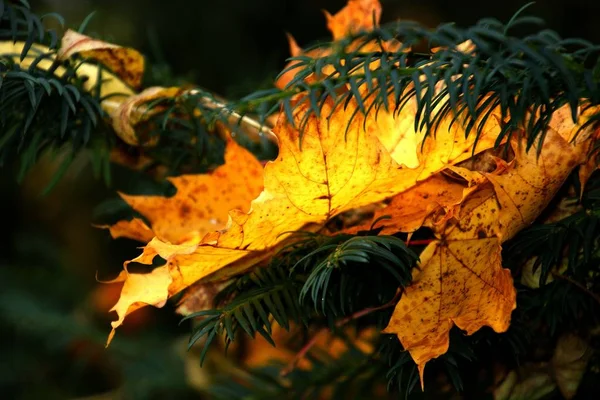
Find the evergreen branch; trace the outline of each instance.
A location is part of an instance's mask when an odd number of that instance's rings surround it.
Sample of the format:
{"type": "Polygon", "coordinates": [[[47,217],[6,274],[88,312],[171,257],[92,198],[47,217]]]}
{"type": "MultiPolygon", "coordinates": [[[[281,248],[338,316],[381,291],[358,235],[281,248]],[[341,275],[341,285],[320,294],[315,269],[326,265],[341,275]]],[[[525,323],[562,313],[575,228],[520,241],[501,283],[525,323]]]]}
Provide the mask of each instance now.
{"type": "MultiPolygon", "coordinates": [[[[65,171],[77,152],[84,148],[93,146],[102,149],[108,148],[110,144],[108,137],[94,135],[93,131],[101,127],[102,112],[99,99],[94,95],[83,89],[83,84],[70,67],[66,67],[61,75],[56,74],[56,64],[47,69],[37,68],[39,63],[49,58],[50,54],[36,52],[34,57],[32,48],[27,56],[33,59],[29,67],[25,68],[14,62],[11,54],[3,54],[0,60],[0,105],[2,133],[0,140],[0,164],[8,164],[18,161],[20,165],[18,176],[20,180],[35,163],[41,153],[47,150],[66,150],[67,154],[57,176],[52,180],[54,184],[65,171]]],[[[109,162],[107,152],[96,152],[100,164],[109,162]]],[[[99,168],[100,173],[107,172],[109,168],[99,168]]]]}
{"type": "MultiPolygon", "coordinates": [[[[389,348],[382,348],[380,351],[381,354],[387,354],[389,362],[389,367],[385,377],[388,379],[387,390],[391,391],[395,383],[397,388],[405,393],[405,398],[418,387],[419,379],[417,367],[412,358],[408,352],[402,352],[398,355],[397,351],[390,350],[389,348]]],[[[391,338],[391,340],[397,340],[397,338],[391,338]]],[[[391,342],[384,342],[384,345],[391,342]]]]}
{"type": "Polygon", "coordinates": [[[108,185],[110,178],[109,150],[113,144],[111,138],[102,132],[106,127],[101,123],[103,115],[96,87],[86,90],[85,79],[78,76],[77,65],[56,62],[54,51],[58,44],[56,32],[44,29],[43,22],[50,17],[64,26],[64,19],[54,12],[40,17],[33,13],[27,1],[11,2],[0,1],[0,42],[2,49],[0,56],[0,102],[2,134],[0,138],[0,166],[19,162],[18,179],[21,180],[43,152],[61,154],[63,160],[43,193],[47,192],[57,183],[81,150],[91,148],[96,150],[92,155],[95,176],[104,178],[108,185]]]}
{"type": "Polygon", "coordinates": [[[365,263],[370,267],[381,267],[383,275],[389,276],[395,285],[406,286],[412,281],[411,270],[419,257],[409,249],[403,241],[393,236],[361,236],[337,235],[332,237],[323,239],[318,248],[304,256],[294,265],[293,270],[302,269],[309,272],[305,282],[300,292],[300,302],[306,304],[308,293],[316,312],[318,305],[323,315],[338,315],[336,307],[331,308],[335,303],[331,301],[339,296],[339,302],[343,314],[345,310],[346,297],[350,292],[355,297],[360,296],[365,281],[357,280],[352,272],[365,268],[365,263]],[[335,289],[329,290],[330,282],[336,282],[335,289]],[[350,266],[349,271],[344,270],[350,266]]]}
{"type": "Polygon", "coordinates": [[[26,43],[19,56],[22,61],[27,56],[34,43],[44,44],[48,45],[51,49],[55,49],[58,43],[57,35],[55,31],[51,30],[46,30],[43,25],[44,21],[48,19],[53,19],[58,22],[61,26],[65,26],[63,17],[55,13],[51,13],[40,17],[31,11],[31,8],[27,1],[11,2],[0,0],[0,40],[10,40],[14,42],[22,40],[26,43]]]}
{"type": "MultiPolygon", "coordinates": [[[[557,279],[536,289],[532,289],[521,286],[518,295],[519,313],[528,322],[530,331],[535,329],[553,337],[563,332],[575,329],[580,332],[595,327],[600,321],[597,316],[600,308],[595,300],[586,293],[565,280],[557,279]],[[583,314],[588,317],[582,319],[583,314]]],[[[590,269],[595,267],[589,265],[590,269]]]]}
{"type": "MultiPolygon", "coordinates": [[[[233,341],[237,332],[244,332],[252,337],[258,332],[272,345],[270,319],[289,330],[289,321],[307,325],[309,321],[317,326],[327,320],[329,328],[335,336],[342,335],[341,327],[360,319],[361,323],[383,325],[389,320],[389,310],[397,301],[402,287],[410,282],[411,270],[418,257],[398,238],[391,236],[369,236],[370,230],[362,236],[338,235],[330,237],[308,232],[297,233],[290,242],[275,258],[274,264],[242,277],[218,295],[216,303],[233,298],[222,307],[193,314],[186,318],[203,317],[194,329],[190,342],[190,346],[201,337],[206,337],[200,357],[203,362],[208,347],[219,335],[225,335],[226,346],[233,341]],[[374,273],[365,268],[365,262],[371,267],[379,265],[381,273],[374,273]],[[307,296],[313,289],[319,294],[307,296]]],[[[213,388],[216,397],[239,398],[251,393],[258,398],[276,398],[284,394],[289,398],[304,398],[316,395],[327,387],[344,399],[350,386],[360,382],[366,390],[379,382],[378,377],[386,373],[388,367],[379,359],[355,350],[352,364],[344,355],[336,359],[315,350],[314,343],[328,327],[321,327],[286,368],[282,366],[273,374],[265,376],[265,371],[252,371],[247,382],[225,388],[218,385],[213,388]],[[301,358],[308,358],[311,362],[310,370],[298,370],[293,367],[301,358]],[[280,380],[283,373],[285,380],[280,380]]]]}
{"type": "Polygon", "coordinates": [[[189,341],[188,348],[192,346],[201,338],[207,336],[201,354],[201,364],[203,362],[209,347],[218,336],[224,335],[227,345],[234,341],[239,327],[247,334],[253,338],[257,332],[271,344],[275,345],[271,336],[271,318],[288,331],[290,319],[301,324],[303,320],[304,311],[298,301],[298,291],[300,286],[297,280],[289,278],[285,269],[280,266],[275,266],[270,268],[260,269],[249,274],[236,283],[234,291],[240,294],[222,308],[201,311],[185,317],[182,321],[189,319],[201,317],[203,318],[195,328],[189,341]]]}
{"type": "Polygon", "coordinates": [[[290,320],[307,326],[309,317],[316,322],[309,310],[321,308],[322,315],[327,318],[331,327],[344,325],[350,321],[372,314],[377,314],[377,321],[380,326],[390,317],[376,312],[389,308],[392,303],[397,301],[398,287],[410,283],[410,270],[418,258],[400,239],[390,236],[361,236],[341,235],[327,237],[311,233],[297,234],[294,240],[276,256],[274,264],[241,277],[217,296],[216,302],[220,303],[224,299],[233,299],[222,307],[198,312],[183,319],[202,318],[194,330],[189,342],[190,347],[201,338],[206,337],[201,354],[202,362],[209,347],[216,337],[224,335],[227,345],[234,340],[237,332],[242,331],[252,337],[258,333],[274,345],[271,335],[271,318],[288,331],[290,320]],[[374,274],[365,270],[364,263],[381,266],[383,274],[374,274]],[[352,311],[357,306],[362,310],[335,322],[338,317],[352,311]],[[342,274],[331,274],[334,264],[336,269],[343,265],[342,274]],[[314,291],[318,293],[307,298],[306,293],[314,291]],[[351,292],[353,301],[348,297],[351,292]],[[362,270],[362,274],[353,273],[362,270]]]}
{"type": "Polygon", "coordinates": [[[520,233],[505,249],[510,258],[522,260],[527,260],[533,257],[537,257],[535,262],[534,269],[541,268],[540,283],[545,283],[552,269],[559,266],[563,262],[565,249],[570,249],[567,258],[567,267],[573,272],[579,264],[589,262],[600,227],[596,227],[599,219],[583,210],[554,223],[534,225],[520,233]]]}
{"type": "Polygon", "coordinates": [[[477,139],[494,109],[499,108],[504,125],[497,138],[498,145],[515,130],[525,128],[528,135],[528,146],[542,142],[552,114],[561,106],[568,103],[574,121],[578,119],[580,108],[600,103],[600,90],[596,80],[600,76],[599,47],[581,39],[562,39],[554,32],[543,30],[520,38],[509,34],[514,26],[536,27],[541,22],[537,19],[520,15],[519,11],[506,25],[492,19],[484,19],[466,30],[447,23],[435,29],[428,29],[414,22],[402,21],[350,36],[337,42],[322,44],[306,49],[306,53],[317,49],[326,56],[312,57],[306,55],[290,58],[296,63],[281,73],[296,70],[296,75],[283,90],[261,91],[226,106],[241,114],[258,111],[262,105],[266,113],[262,117],[279,110],[279,103],[290,122],[294,124],[294,110],[307,103],[309,110],[303,115],[299,129],[303,128],[310,115],[320,116],[321,105],[329,98],[334,100],[333,112],[339,107],[346,107],[354,100],[356,109],[354,116],[384,109],[398,114],[412,97],[417,103],[415,131],[425,129],[426,136],[434,133],[442,119],[451,114],[464,125],[467,136],[473,131],[477,139]],[[410,50],[424,43],[443,47],[434,53],[424,54],[410,50]],[[401,48],[393,51],[387,50],[383,43],[393,38],[402,40],[401,48]],[[458,45],[471,41],[476,49],[464,52],[458,45]],[[307,77],[316,77],[308,84],[307,77]],[[377,43],[378,49],[371,50],[377,43]]]}

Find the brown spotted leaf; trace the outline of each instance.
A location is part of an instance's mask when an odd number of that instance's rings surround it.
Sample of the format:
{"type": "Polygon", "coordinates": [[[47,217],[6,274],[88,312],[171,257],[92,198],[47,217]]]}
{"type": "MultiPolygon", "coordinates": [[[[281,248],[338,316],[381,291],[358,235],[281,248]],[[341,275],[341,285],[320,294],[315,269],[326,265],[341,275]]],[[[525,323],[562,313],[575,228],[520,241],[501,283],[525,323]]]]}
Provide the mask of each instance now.
{"type": "Polygon", "coordinates": [[[67,30],[62,38],[61,47],[57,55],[60,60],[64,60],[78,54],[85,58],[93,59],[105,66],[133,88],[138,88],[141,84],[144,71],[144,58],[137,50],[123,47],[92,38],[71,30],[67,30]]]}
{"type": "Polygon", "coordinates": [[[464,330],[470,335],[484,326],[489,326],[498,332],[505,332],[509,326],[511,313],[515,306],[515,293],[510,271],[502,268],[500,240],[497,238],[455,241],[434,241],[421,254],[421,273],[414,277],[415,282],[407,288],[393,314],[385,333],[397,333],[405,349],[409,351],[418,366],[422,384],[424,367],[429,360],[443,354],[448,350],[450,329],[455,325],[464,330]]]}
{"type": "MultiPolygon", "coordinates": [[[[405,123],[403,119],[410,119],[411,106],[407,106],[405,111],[394,117],[380,111],[378,120],[373,113],[366,118],[358,114],[350,123],[356,103],[351,102],[347,108],[339,107],[332,111],[334,101],[330,99],[323,104],[322,114],[332,116],[327,119],[310,114],[300,142],[300,132],[289,124],[283,114],[274,130],[279,140],[279,154],[276,160],[267,164],[264,170],[264,190],[252,203],[250,212],[234,209],[229,212],[229,222],[226,230],[209,233],[198,243],[195,250],[188,245],[176,246],[155,239],[146,246],[143,254],[133,261],[150,264],[157,253],[166,260],[172,278],[163,282],[169,297],[199,280],[216,280],[226,278],[243,271],[257,262],[271,256],[285,241],[293,231],[318,229],[333,217],[341,213],[385,200],[414,187],[421,180],[425,180],[439,171],[470,157],[470,153],[463,149],[473,149],[473,135],[467,139],[457,123],[449,130],[450,118],[441,122],[445,127],[435,139],[429,137],[423,146],[415,140],[414,125],[405,123]]],[[[490,123],[480,137],[478,152],[492,147],[499,128],[498,124],[490,123]]],[[[296,127],[310,109],[305,103],[295,108],[296,127]]],[[[136,300],[134,295],[119,302],[134,304],[136,300]]],[[[126,315],[120,313],[119,320],[112,325],[117,327],[126,315]]]]}
{"type": "Polygon", "coordinates": [[[147,108],[148,103],[155,101],[174,98],[183,91],[179,88],[150,87],[140,93],[129,97],[115,107],[110,114],[114,131],[123,141],[130,145],[135,146],[142,144],[147,145],[154,145],[158,142],[158,137],[146,138],[140,138],[141,135],[136,131],[135,127],[140,123],[147,120],[162,109],[156,106],[151,109],[147,108]]]}
{"type": "MultiPolygon", "coordinates": [[[[500,244],[534,221],[553,198],[573,169],[586,160],[589,144],[586,138],[592,133],[591,129],[585,130],[576,144],[565,141],[574,127],[566,126],[562,133],[549,129],[539,155],[535,146],[529,151],[525,151],[525,138],[515,133],[511,145],[515,158],[508,164],[500,163],[495,172],[463,171],[463,174],[483,178],[461,203],[459,209],[441,224],[427,223],[439,239],[431,243],[421,255],[421,272],[415,275],[413,284],[409,286],[399,302],[385,332],[397,334],[405,349],[409,351],[419,366],[422,384],[424,367],[428,361],[447,352],[449,331],[455,325],[471,334],[486,325],[500,333],[509,327],[511,311],[515,308],[515,293],[510,272],[502,268],[500,244]]],[[[460,173],[460,167],[451,170],[460,173]]]]}

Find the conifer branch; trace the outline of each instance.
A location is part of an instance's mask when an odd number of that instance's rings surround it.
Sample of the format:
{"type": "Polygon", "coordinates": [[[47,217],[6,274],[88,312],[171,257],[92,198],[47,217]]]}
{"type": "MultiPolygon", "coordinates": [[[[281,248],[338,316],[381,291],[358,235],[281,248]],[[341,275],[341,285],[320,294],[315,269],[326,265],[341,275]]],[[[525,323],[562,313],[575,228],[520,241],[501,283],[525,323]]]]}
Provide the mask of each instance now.
{"type": "Polygon", "coordinates": [[[466,134],[474,133],[478,138],[493,109],[499,106],[504,124],[497,138],[498,145],[514,131],[524,127],[528,136],[528,146],[541,142],[553,112],[566,103],[570,106],[573,120],[577,121],[583,108],[600,102],[600,88],[596,82],[600,73],[600,47],[581,39],[563,39],[554,32],[544,29],[523,37],[511,36],[512,28],[518,25],[535,28],[543,23],[540,19],[522,15],[522,9],[506,25],[494,19],[482,19],[472,27],[462,28],[446,23],[433,30],[409,21],[403,21],[353,35],[336,42],[321,44],[305,49],[306,54],[315,49],[326,56],[312,57],[305,55],[290,58],[295,63],[281,73],[296,71],[296,75],[283,90],[260,91],[226,106],[242,114],[260,111],[258,106],[263,106],[262,119],[279,110],[280,103],[289,121],[293,123],[294,109],[307,103],[310,112],[304,114],[299,130],[311,115],[320,116],[321,106],[327,98],[334,99],[335,105],[330,113],[353,102],[359,113],[377,112],[380,108],[399,113],[411,96],[418,102],[414,130],[425,130],[426,136],[433,133],[442,119],[451,114],[465,126],[466,134]],[[412,50],[422,43],[441,47],[436,52],[423,54],[412,50]],[[396,38],[403,43],[398,50],[388,51],[382,43],[396,38]],[[472,42],[475,48],[465,51],[459,45],[472,42]],[[306,83],[307,77],[316,77],[317,81],[306,83]],[[378,50],[367,50],[374,44],[378,44],[378,50]],[[323,70],[332,71],[323,77],[323,70]]]}
{"type": "Polygon", "coordinates": [[[236,334],[240,328],[252,338],[257,332],[270,343],[275,345],[271,336],[271,317],[279,324],[289,331],[290,321],[301,323],[305,317],[303,309],[298,301],[299,281],[293,277],[289,279],[286,271],[277,265],[270,268],[259,270],[241,278],[234,286],[228,289],[228,293],[237,293],[237,297],[221,308],[201,311],[186,316],[182,321],[189,319],[202,318],[196,327],[190,338],[188,347],[192,346],[201,338],[207,336],[201,354],[201,362],[203,362],[209,347],[217,337],[224,334],[227,345],[235,340],[236,334]]]}
{"type": "Polygon", "coordinates": [[[258,332],[270,343],[274,345],[271,335],[271,318],[284,329],[289,330],[291,321],[297,324],[307,325],[309,321],[324,317],[329,321],[331,326],[338,324],[343,325],[353,320],[387,308],[398,298],[398,283],[405,285],[410,282],[410,272],[418,257],[399,239],[392,236],[362,236],[340,235],[329,237],[308,233],[298,235],[275,259],[273,264],[266,268],[259,268],[227,288],[220,298],[234,298],[221,308],[201,311],[188,316],[183,320],[201,318],[194,330],[189,342],[190,347],[201,338],[206,336],[201,355],[203,361],[209,346],[217,336],[224,334],[227,343],[234,341],[239,328],[252,338],[258,332]],[[373,280],[371,273],[365,272],[364,264],[381,266],[386,278],[373,280]],[[350,292],[356,304],[348,305],[350,292]],[[332,272],[344,264],[346,270],[332,272]],[[373,301],[385,305],[373,306],[373,301]],[[346,312],[351,313],[348,317],[343,317],[346,312]],[[352,313],[358,307],[361,311],[352,313]],[[362,269],[363,274],[355,274],[362,269]]]}

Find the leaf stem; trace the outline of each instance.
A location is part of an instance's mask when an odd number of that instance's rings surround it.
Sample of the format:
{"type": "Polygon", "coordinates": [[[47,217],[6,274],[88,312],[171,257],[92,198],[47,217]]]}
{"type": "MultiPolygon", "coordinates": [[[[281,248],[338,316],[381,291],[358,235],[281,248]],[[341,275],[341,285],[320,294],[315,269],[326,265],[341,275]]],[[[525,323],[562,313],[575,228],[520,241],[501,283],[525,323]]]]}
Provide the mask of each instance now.
{"type": "Polygon", "coordinates": [[[582,284],[579,282],[569,277],[553,271],[552,274],[555,278],[561,279],[570,283],[589,295],[590,296],[594,299],[600,304],[600,296],[594,293],[587,288],[582,284]]]}
{"type": "Polygon", "coordinates": [[[425,239],[421,240],[407,241],[406,244],[408,246],[421,246],[431,244],[429,243],[433,242],[433,239],[425,239]]]}

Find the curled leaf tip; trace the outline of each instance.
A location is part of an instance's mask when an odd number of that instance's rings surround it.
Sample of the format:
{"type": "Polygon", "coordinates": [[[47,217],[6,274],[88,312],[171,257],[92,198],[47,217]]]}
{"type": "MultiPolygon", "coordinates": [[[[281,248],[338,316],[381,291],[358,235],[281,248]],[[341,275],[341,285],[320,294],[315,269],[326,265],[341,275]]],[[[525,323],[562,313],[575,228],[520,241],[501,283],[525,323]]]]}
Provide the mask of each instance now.
{"type": "Polygon", "coordinates": [[[134,88],[139,88],[141,84],[145,65],[144,57],[137,50],[120,46],[99,40],[90,37],[69,29],[64,35],[61,42],[61,47],[57,54],[58,60],[65,60],[79,54],[81,57],[93,59],[107,68],[129,85],[134,88]]]}

